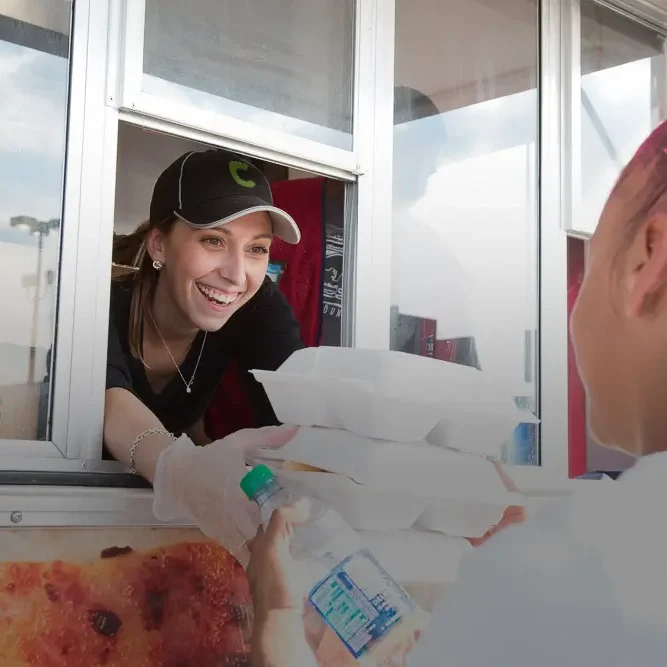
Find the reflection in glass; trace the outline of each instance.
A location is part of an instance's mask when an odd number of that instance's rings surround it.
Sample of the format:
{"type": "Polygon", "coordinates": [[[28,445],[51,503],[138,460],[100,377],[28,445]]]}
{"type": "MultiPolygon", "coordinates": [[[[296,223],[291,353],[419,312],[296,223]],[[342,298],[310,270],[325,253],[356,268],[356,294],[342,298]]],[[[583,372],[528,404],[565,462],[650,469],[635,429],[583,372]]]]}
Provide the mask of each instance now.
{"type": "MultiPolygon", "coordinates": [[[[396,0],[396,64],[392,252],[392,348],[480,368],[524,409],[536,410],[537,248],[537,123],[538,17],[536,1],[511,0],[501,3],[473,0],[463,3],[452,0],[396,0]]],[[[507,447],[507,459],[524,464],[537,462],[536,430],[521,426],[507,447]]]]}
{"type": "Polygon", "coordinates": [[[618,13],[586,0],[581,6],[581,206],[575,213],[574,227],[579,230],[593,232],[605,201],[623,167],[657,123],[667,117],[664,105],[665,75],[664,37],[618,13]]]}
{"type": "Polygon", "coordinates": [[[245,0],[239,3],[228,0],[146,0],[143,89],[170,102],[180,102],[204,111],[224,114],[270,128],[344,149],[352,148],[352,88],[355,45],[354,32],[355,0],[245,0]]]}
{"type": "Polygon", "coordinates": [[[0,108],[0,182],[4,185],[0,202],[0,313],[0,438],[28,440],[48,439],[49,381],[56,312],[56,280],[58,268],[64,167],[69,66],[69,41],[71,4],[56,0],[37,3],[16,3],[11,15],[0,14],[0,87],[3,93],[0,108]]]}

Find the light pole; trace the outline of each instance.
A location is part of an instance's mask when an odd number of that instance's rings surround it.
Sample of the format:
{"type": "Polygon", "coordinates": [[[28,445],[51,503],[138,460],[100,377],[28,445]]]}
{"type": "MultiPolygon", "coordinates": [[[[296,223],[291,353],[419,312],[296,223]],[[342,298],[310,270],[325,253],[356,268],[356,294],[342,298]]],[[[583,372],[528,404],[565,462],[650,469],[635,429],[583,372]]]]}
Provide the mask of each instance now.
{"type": "Polygon", "coordinates": [[[40,291],[41,283],[43,238],[48,236],[52,230],[57,230],[60,226],[60,220],[55,218],[47,221],[40,221],[34,218],[27,216],[15,216],[10,219],[10,227],[29,233],[29,234],[38,237],[38,247],[37,270],[33,310],[30,351],[28,377],[28,384],[34,383],[35,362],[39,314],[40,291]]]}

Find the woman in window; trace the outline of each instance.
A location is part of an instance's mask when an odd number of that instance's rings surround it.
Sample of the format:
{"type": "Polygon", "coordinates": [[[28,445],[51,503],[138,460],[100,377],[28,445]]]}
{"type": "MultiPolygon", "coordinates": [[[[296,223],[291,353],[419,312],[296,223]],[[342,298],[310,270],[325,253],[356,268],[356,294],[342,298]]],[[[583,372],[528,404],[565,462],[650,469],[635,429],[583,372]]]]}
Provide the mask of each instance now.
{"type": "MultiPolygon", "coordinates": [[[[589,482],[589,488],[564,502],[547,507],[536,519],[498,535],[464,561],[460,575],[434,612],[422,639],[408,656],[408,667],[519,667],[579,665],[589,667],[664,667],[667,663],[667,522],[664,515],[667,504],[667,163],[667,126],[665,122],[650,136],[623,171],[606,204],[590,247],[586,275],[571,324],[578,365],[588,393],[591,429],[597,441],[639,457],[634,467],[613,483],[589,482]]],[[[284,508],[275,514],[267,531],[254,543],[249,572],[255,603],[254,667],[307,667],[316,663],[304,639],[301,598],[290,576],[289,538],[293,522],[301,520],[297,508],[284,508]]]]}
{"type": "MultiPolygon", "coordinates": [[[[241,432],[229,439],[198,448],[208,442],[201,423],[203,415],[227,365],[236,361],[242,368],[275,370],[295,351],[303,347],[291,308],[266,274],[273,235],[293,244],[300,242],[300,231],[290,215],[273,206],[270,185],[260,170],[236,154],[220,150],[185,153],[161,174],[154,188],[149,219],[131,235],[114,239],[114,277],[111,293],[104,432],[106,452],[155,484],[155,511],[161,519],[189,517],[236,553],[255,527],[249,515],[253,508],[242,496],[237,484],[244,471],[244,450],[251,446],[281,445],[292,432],[273,429],[241,432]],[[215,498],[205,496],[215,488],[215,498]]],[[[279,424],[261,385],[254,382],[252,399],[259,427],[279,424]]]]}

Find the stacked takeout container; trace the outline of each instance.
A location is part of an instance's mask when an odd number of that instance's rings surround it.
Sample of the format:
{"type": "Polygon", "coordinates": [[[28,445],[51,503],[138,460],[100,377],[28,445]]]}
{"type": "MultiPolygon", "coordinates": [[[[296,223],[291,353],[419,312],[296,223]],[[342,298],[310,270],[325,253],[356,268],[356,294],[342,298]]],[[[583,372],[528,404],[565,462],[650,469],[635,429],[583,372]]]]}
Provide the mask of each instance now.
{"type": "MultiPolygon", "coordinates": [[[[512,396],[503,393],[502,386],[493,387],[483,373],[473,368],[402,353],[377,350],[319,347],[297,351],[276,372],[251,371],[262,384],[281,423],[302,426],[295,438],[282,449],[261,451],[258,460],[269,464],[286,486],[306,491],[333,506],[362,535],[391,573],[403,584],[431,586],[452,582],[462,556],[472,547],[466,538],[479,538],[498,522],[508,506],[530,506],[535,499],[506,488],[491,458],[497,458],[502,446],[520,423],[537,421],[532,414],[518,410],[512,396]]],[[[539,482],[529,475],[528,483],[539,488],[539,482]]]]}

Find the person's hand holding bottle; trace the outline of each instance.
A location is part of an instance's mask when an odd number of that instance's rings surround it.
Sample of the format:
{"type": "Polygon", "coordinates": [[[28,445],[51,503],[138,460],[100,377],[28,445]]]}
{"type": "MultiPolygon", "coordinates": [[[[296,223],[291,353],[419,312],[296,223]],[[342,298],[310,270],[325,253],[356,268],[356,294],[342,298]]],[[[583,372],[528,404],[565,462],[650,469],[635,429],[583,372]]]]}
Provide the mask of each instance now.
{"type": "MultiPolygon", "coordinates": [[[[507,507],[499,523],[491,527],[481,538],[468,538],[468,540],[473,547],[478,547],[483,545],[492,537],[499,532],[513,525],[523,523],[526,519],[526,507],[518,506],[507,507]]],[[[500,463],[494,461],[494,465],[507,491],[512,492],[518,492],[519,490],[516,485],[505,472],[500,463]]]]}
{"type": "Polygon", "coordinates": [[[260,429],[245,429],[203,447],[196,447],[188,437],[182,437],[163,451],[158,459],[153,483],[155,496],[153,509],[156,517],[163,521],[167,521],[186,518],[195,522],[206,536],[219,542],[236,557],[243,566],[247,565],[249,557],[247,542],[256,535],[260,522],[258,507],[247,499],[238,484],[246,472],[246,464],[258,449],[282,447],[293,438],[297,431],[295,427],[267,427],[260,429]]]}

